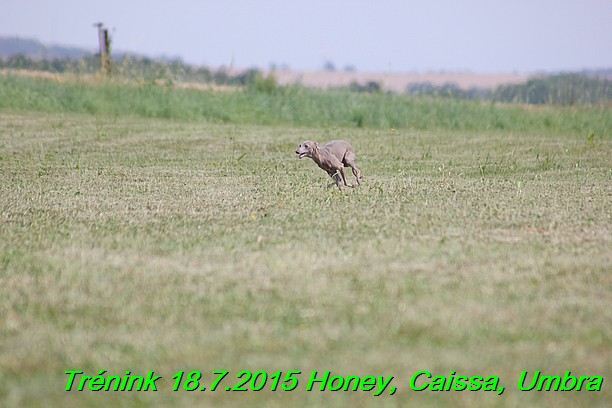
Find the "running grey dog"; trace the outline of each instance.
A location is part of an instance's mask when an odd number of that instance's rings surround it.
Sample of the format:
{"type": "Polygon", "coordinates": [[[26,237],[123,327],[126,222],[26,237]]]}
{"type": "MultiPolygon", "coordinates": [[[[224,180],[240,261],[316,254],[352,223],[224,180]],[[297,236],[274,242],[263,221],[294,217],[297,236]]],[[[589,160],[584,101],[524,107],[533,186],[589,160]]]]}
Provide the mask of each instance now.
{"type": "Polygon", "coordinates": [[[355,185],[348,185],[343,167],[351,167],[353,173],[356,179],[357,185],[360,185],[360,171],[355,165],[356,156],[352,147],[346,140],[332,140],[322,147],[316,142],[310,141],[306,141],[301,144],[295,152],[301,160],[304,157],[310,157],[319,167],[327,172],[330,177],[334,178],[336,186],[340,189],[340,175],[346,187],[355,187],[355,185]]]}

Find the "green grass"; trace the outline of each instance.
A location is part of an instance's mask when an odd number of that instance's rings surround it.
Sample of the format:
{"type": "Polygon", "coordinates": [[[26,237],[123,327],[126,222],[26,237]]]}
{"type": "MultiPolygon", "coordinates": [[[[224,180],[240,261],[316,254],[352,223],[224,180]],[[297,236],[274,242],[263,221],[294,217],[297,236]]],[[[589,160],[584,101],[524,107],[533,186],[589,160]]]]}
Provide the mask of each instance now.
{"type": "Polygon", "coordinates": [[[244,91],[230,92],[204,92],[146,83],[139,85],[130,82],[112,81],[92,82],[86,79],[61,83],[44,79],[10,76],[0,76],[0,109],[7,109],[53,113],[80,113],[116,117],[164,118],[212,123],[274,125],[309,127],[392,128],[423,130],[440,129],[482,131],[555,132],[602,136],[610,133],[612,122],[609,108],[604,106],[555,108],[547,107],[530,107],[429,97],[416,97],[382,94],[361,94],[344,91],[320,91],[297,87],[278,87],[269,92],[244,91]]]}
{"type": "MultiPolygon", "coordinates": [[[[612,173],[609,108],[571,110],[551,107],[531,112],[522,108],[392,97],[313,93],[294,103],[311,103],[312,123],[281,116],[283,98],[253,94],[199,94],[172,90],[171,112],[202,103],[238,104],[228,123],[194,112],[159,120],[139,111],[154,103],[158,91],[108,85],[93,89],[81,83],[81,95],[48,81],[22,86],[23,94],[0,110],[0,399],[6,407],[159,406],[493,406],[604,407],[610,402],[612,318],[610,178],[612,173]],[[300,388],[294,392],[192,393],[170,391],[174,372],[229,370],[233,379],[240,370],[302,370],[300,388]],[[340,191],[325,188],[330,179],[309,160],[298,161],[293,151],[303,139],[323,140],[345,137],[356,147],[364,181],[360,188],[340,191]],[[138,375],[153,370],[164,377],[159,393],[65,392],[67,369],[118,374],[127,369],[138,375]],[[422,369],[439,374],[498,375],[507,391],[501,396],[480,392],[417,393],[409,389],[410,376],[422,369]],[[397,395],[376,397],[360,393],[304,392],[309,372],[314,370],[346,375],[393,375],[397,395]],[[540,370],[550,375],[602,375],[605,379],[602,392],[519,392],[515,385],[522,370],[540,370]],[[414,117],[428,106],[439,106],[438,119],[423,119],[424,126],[385,128],[394,109],[414,117]],[[373,97],[362,130],[340,113],[368,99],[373,97]],[[96,108],[89,114],[57,102],[89,97],[96,108]],[[481,111],[508,118],[510,129],[486,126],[490,116],[476,118],[481,111]],[[325,102],[347,98],[317,125],[325,102]],[[261,116],[239,110],[241,97],[261,110],[261,116]],[[454,118],[475,124],[445,127],[444,121],[454,118]],[[38,93],[43,85],[50,87],[48,102],[38,93]],[[141,107],[136,104],[138,91],[144,93],[141,107]],[[551,129],[538,121],[549,117],[551,129]]],[[[22,79],[3,78],[2,93],[15,84],[22,79]]]]}

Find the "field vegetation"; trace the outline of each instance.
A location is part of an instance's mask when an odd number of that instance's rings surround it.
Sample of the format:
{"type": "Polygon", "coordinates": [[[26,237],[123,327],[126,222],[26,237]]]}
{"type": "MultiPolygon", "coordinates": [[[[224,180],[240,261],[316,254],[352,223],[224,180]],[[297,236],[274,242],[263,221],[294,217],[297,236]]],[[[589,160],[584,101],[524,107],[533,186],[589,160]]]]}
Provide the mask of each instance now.
{"type": "MultiPolygon", "coordinates": [[[[572,73],[540,74],[526,79],[524,83],[501,83],[496,86],[472,85],[463,87],[449,79],[442,84],[434,84],[427,80],[414,78],[403,90],[394,85],[395,92],[413,96],[428,96],[467,100],[477,100],[507,103],[534,104],[541,105],[551,104],[563,106],[605,104],[609,106],[612,102],[612,86],[610,69],[572,73]]],[[[275,68],[267,74],[256,68],[244,70],[229,69],[225,67],[214,69],[186,64],[179,60],[169,61],[162,61],[126,54],[114,59],[112,73],[113,78],[140,82],[144,84],[162,82],[167,84],[184,83],[256,88],[265,85],[268,89],[272,86],[276,87],[275,68]],[[268,79],[267,83],[261,79],[268,79]]],[[[69,74],[77,76],[92,76],[100,71],[99,57],[92,55],[76,58],[66,57],[49,59],[33,58],[20,54],[0,59],[0,69],[69,74]]],[[[389,84],[371,78],[367,80],[354,80],[348,84],[334,86],[345,91],[371,93],[381,93],[389,84]]],[[[285,79],[285,83],[300,82],[299,76],[289,74],[294,80],[285,79]]],[[[321,82],[334,82],[333,78],[321,78],[321,82]]],[[[341,76],[336,76],[335,81],[341,80],[341,76]]],[[[352,76],[350,70],[347,75],[352,76]]],[[[287,76],[286,72],[280,75],[287,76]]]]}
{"type": "Polygon", "coordinates": [[[207,92],[154,82],[69,80],[64,82],[0,75],[0,400],[5,407],[162,406],[278,406],[603,407],[609,405],[612,374],[611,186],[612,116],[609,105],[537,106],[337,90],[324,92],[264,82],[235,92],[207,92]],[[232,385],[239,371],[302,371],[300,386],[293,392],[171,392],[176,371],[229,371],[232,385]],[[362,187],[340,191],[325,188],[331,179],[309,160],[297,160],[294,150],[302,140],[324,140],[345,138],[354,145],[363,175],[362,187]],[[65,392],[68,371],[146,374],[150,370],[164,377],[158,392],[65,392]],[[305,392],[306,381],[313,369],[339,375],[394,375],[397,394],[375,397],[363,392],[305,392]],[[485,392],[414,392],[409,386],[411,376],[422,369],[441,375],[497,375],[507,390],[501,396],[485,392]],[[600,375],[606,380],[601,392],[519,392],[516,384],[523,370],[540,370],[549,375],[600,375]]]}

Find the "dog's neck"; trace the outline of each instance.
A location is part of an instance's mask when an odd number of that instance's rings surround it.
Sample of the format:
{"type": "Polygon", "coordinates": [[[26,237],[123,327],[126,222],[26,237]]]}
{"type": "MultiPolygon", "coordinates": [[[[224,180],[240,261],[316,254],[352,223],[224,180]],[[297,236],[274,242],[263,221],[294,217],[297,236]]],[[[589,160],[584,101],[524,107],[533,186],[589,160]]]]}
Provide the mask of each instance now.
{"type": "Polygon", "coordinates": [[[318,147],[314,147],[312,151],[311,157],[317,164],[321,163],[321,156],[318,147]]]}

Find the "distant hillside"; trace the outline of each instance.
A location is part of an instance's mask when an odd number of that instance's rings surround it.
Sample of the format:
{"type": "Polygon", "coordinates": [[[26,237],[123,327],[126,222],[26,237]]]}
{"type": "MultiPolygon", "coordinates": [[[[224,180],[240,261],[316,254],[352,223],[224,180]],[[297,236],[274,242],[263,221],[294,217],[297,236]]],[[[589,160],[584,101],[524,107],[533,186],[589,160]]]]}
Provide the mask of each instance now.
{"type": "Polygon", "coordinates": [[[0,36],[0,57],[5,58],[9,58],[18,55],[23,55],[35,59],[73,58],[76,59],[93,55],[94,51],[82,48],[54,45],[45,45],[39,41],[34,39],[27,39],[16,37],[4,37],[0,36]]]}
{"type": "MultiPolygon", "coordinates": [[[[0,36],[0,58],[6,59],[20,55],[36,60],[71,59],[78,59],[92,57],[98,53],[97,45],[89,49],[78,47],[55,45],[47,45],[35,39],[29,39],[17,37],[6,37],[0,36]]],[[[180,57],[163,55],[155,58],[150,58],[138,53],[112,49],[112,59],[121,59],[128,56],[132,58],[142,59],[146,58],[161,62],[169,62],[180,61],[180,57]]],[[[92,37],[92,45],[96,41],[95,37],[92,37]]]]}

